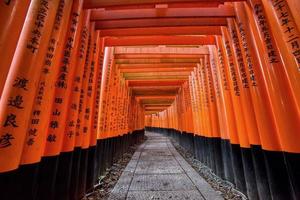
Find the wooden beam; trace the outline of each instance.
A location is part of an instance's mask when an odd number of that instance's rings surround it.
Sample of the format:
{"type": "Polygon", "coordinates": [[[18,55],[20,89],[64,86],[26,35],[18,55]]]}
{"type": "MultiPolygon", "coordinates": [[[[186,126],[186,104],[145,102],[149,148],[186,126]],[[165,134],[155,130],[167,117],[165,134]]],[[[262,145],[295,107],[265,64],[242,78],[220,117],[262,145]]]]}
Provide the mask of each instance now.
{"type": "Polygon", "coordinates": [[[165,105],[167,104],[164,105],[160,104],[147,104],[143,105],[144,107],[145,108],[166,108],[170,106],[170,104],[165,105]]]}
{"type": "Polygon", "coordinates": [[[155,45],[214,45],[215,43],[215,37],[213,36],[204,36],[206,37],[200,36],[135,36],[137,37],[132,36],[130,37],[124,37],[118,38],[112,37],[108,37],[104,39],[104,45],[107,46],[136,46],[155,45]]]}
{"type": "Polygon", "coordinates": [[[144,69],[148,68],[152,69],[159,68],[192,68],[197,67],[197,63],[156,63],[158,64],[153,65],[155,64],[117,64],[116,66],[120,69],[139,69],[144,68],[144,69]]]}
{"type": "Polygon", "coordinates": [[[134,77],[124,77],[126,81],[127,80],[146,80],[155,81],[170,80],[182,80],[186,81],[188,80],[188,76],[174,76],[168,75],[170,76],[164,76],[148,77],[144,77],[140,76],[134,77]]]}
{"type": "Polygon", "coordinates": [[[91,21],[106,20],[110,20],[131,19],[140,19],[145,18],[143,19],[156,18],[171,18],[194,17],[219,17],[225,18],[230,17],[234,17],[235,13],[233,7],[226,5],[227,6],[216,7],[212,7],[182,8],[160,8],[138,9],[107,10],[99,9],[93,9],[91,12],[91,21]]]}
{"type": "Polygon", "coordinates": [[[154,87],[159,86],[182,86],[182,84],[186,81],[182,80],[162,80],[159,82],[158,82],[154,80],[130,80],[128,81],[128,85],[129,87],[142,86],[150,86],[154,87]]]}
{"type": "Polygon", "coordinates": [[[204,58],[204,54],[152,54],[138,53],[136,54],[116,54],[114,55],[114,59],[145,59],[160,58],[158,59],[165,58],[172,58],[179,59],[181,58],[186,59],[184,58],[197,59],[204,58]]]}
{"type": "Polygon", "coordinates": [[[138,69],[120,69],[119,71],[122,73],[133,73],[150,72],[189,72],[193,71],[193,68],[140,68],[138,69]]]}
{"type": "Polygon", "coordinates": [[[117,37],[126,36],[144,36],[165,35],[221,35],[221,31],[220,27],[216,26],[184,26],[180,27],[166,27],[136,28],[129,28],[111,29],[107,29],[101,30],[100,34],[101,34],[102,37],[113,36],[119,36],[117,37]]]}
{"type": "Polygon", "coordinates": [[[161,112],[167,109],[167,107],[163,107],[159,108],[148,108],[150,109],[146,108],[145,107],[145,111],[152,111],[161,112]]]}
{"type": "Polygon", "coordinates": [[[141,98],[140,103],[144,105],[149,104],[149,105],[152,104],[150,105],[163,104],[167,104],[171,105],[174,101],[173,97],[172,99],[142,99],[141,98]]]}
{"type": "Polygon", "coordinates": [[[239,0],[185,0],[187,1],[181,0],[142,0],[144,1],[138,0],[121,0],[123,1],[117,0],[85,0],[83,6],[85,8],[101,8],[117,6],[135,6],[151,4],[164,4],[183,3],[197,3],[201,2],[205,4],[210,5],[213,3],[217,3],[218,4],[226,2],[241,1],[239,0]]]}
{"type": "Polygon", "coordinates": [[[154,100],[152,99],[157,100],[170,100],[170,99],[172,100],[176,98],[176,95],[165,95],[163,96],[136,96],[135,98],[138,100],[143,100],[145,99],[150,100],[154,100]]]}
{"type": "Polygon", "coordinates": [[[176,95],[178,93],[178,89],[172,90],[173,89],[169,90],[171,89],[166,90],[158,89],[150,89],[148,90],[132,90],[132,94],[136,96],[141,96],[158,95],[176,95]]]}
{"type": "Polygon", "coordinates": [[[104,29],[114,29],[133,28],[166,27],[177,27],[184,26],[182,27],[191,26],[227,26],[227,22],[226,18],[215,18],[209,17],[211,18],[166,18],[144,19],[136,19],[122,20],[100,21],[95,21],[95,28],[103,30],[104,29]]]}
{"type": "MultiPolygon", "coordinates": [[[[115,47],[115,54],[146,54],[150,55],[155,54],[163,54],[161,55],[170,54],[192,54],[190,55],[199,54],[209,54],[208,47],[206,46],[200,46],[196,45],[192,46],[186,46],[180,45],[182,46],[175,46],[161,45],[159,46],[129,46],[115,47]]],[[[196,36],[199,37],[206,37],[204,36],[196,36]]]]}
{"type": "Polygon", "coordinates": [[[189,76],[190,74],[190,72],[186,71],[188,72],[180,72],[182,71],[176,72],[170,71],[168,72],[134,72],[126,73],[122,73],[124,77],[155,77],[172,76],[189,76]]]}
{"type": "Polygon", "coordinates": [[[182,58],[165,58],[157,59],[153,58],[155,59],[115,59],[115,64],[152,64],[169,63],[200,63],[200,59],[196,58],[186,58],[188,59],[182,58]]]}
{"type": "Polygon", "coordinates": [[[152,90],[159,89],[163,89],[176,90],[178,91],[180,87],[179,85],[174,85],[176,86],[170,85],[165,85],[159,86],[161,85],[153,86],[142,85],[138,86],[130,86],[130,89],[133,90],[149,90],[154,89],[152,90]]]}

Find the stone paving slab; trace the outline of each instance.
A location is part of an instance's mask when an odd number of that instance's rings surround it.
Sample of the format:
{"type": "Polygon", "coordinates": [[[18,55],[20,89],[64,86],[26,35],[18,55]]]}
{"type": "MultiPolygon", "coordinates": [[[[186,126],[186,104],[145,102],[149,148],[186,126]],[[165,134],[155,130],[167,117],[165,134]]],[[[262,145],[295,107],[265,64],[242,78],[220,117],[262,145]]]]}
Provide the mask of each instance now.
{"type": "Polygon", "coordinates": [[[145,199],[150,200],[203,200],[205,199],[200,196],[199,197],[199,192],[197,190],[193,190],[187,191],[189,190],[186,190],[182,191],[129,191],[127,198],[127,200],[142,200],[140,199],[147,200],[145,199]]]}
{"type": "Polygon", "coordinates": [[[110,195],[109,200],[167,200],[171,199],[178,200],[222,200],[223,198],[193,169],[177,151],[169,140],[168,138],[156,133],[147,133],[148,140],[142,145],[137,150],[128,164],[110,195]]]}
{"type": "Polygon", "coordinates": [[[147,151],[143,151],[141,155],[142,156],[153,156],[151,155],[156,156],[156,155],[163,156],[172,156],[172,153],[170,151],[158,150],[149,150],[147,151]]]}
{"type": "Polygon", "coordinates": [[[176,161],[174,157],[175,156],[170,155],[168,156],[152,155],[150,156],[140,156],[140,161],[149,161],[153,160],[159,162],[165,161],[172,160],[176,161]]]}
{"type": "Polygon", "coordinates": [[[146,161],[142,161],[140,160],[136,168],[135,173],[138,174],[166,174],[170,173],[174,174],[183,173],[183,172],[182,168],[178,165],[176,160],[174,159],[169,159],[167,160],[160,160],[164,162],[161,162],[156,160],[146,161]]]}
{"type": "Polygon", "coordinates": [[[136,191],[159,191],[174,190],[172,191],[181,190],[195,190],[196,188],[186,174],[174,174],[144,175],[137,175],[135,174],[134,176],[130,187],[129,190],[136,191]]]}

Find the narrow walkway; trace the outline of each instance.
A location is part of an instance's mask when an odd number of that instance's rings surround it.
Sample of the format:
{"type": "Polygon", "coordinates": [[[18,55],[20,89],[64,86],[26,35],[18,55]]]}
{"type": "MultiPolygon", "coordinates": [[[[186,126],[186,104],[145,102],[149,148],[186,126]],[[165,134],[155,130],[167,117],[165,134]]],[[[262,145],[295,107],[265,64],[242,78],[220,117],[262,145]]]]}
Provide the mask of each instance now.
{"type": "Polygon", "coordinates": [[[167,137],[151,132],[147,132],[146,135],[148,139],[145,143],[140,146],[133,156],[131,161],[128,164],[108,199],[112,200],[170,200],[219,200],[223,199],[184,159],[176,150],[167,137]]]}

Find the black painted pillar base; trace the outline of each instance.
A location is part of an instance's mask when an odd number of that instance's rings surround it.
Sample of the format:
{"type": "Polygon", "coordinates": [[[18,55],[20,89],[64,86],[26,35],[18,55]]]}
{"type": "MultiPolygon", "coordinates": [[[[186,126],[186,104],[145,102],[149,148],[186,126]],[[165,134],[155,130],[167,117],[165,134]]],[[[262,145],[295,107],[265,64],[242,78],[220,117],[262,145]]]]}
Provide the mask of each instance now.
{"type": "Polygon", "coordinates": [[[58,166],[59,156],[53,156],[51,157],[45,157],[41,159],[40,166],[38,180],[39,187],[38,188],[37,199],[50,200],[54,200],[55,196],[55,190],[56,178],[58,166]]]}
{"type": "Polygon", "coordinates": [[[71,152],[64,152],[59,155],[58,167],[56,176],[55,191],[55,200],[64,200],[69,199],[71,179],[72,170],[73,156],[73,151],[71,152]]]}
{"type": "Polygon", "coordinates": [[[77,187],[78,194],[77,198],[80,199],[82,199],[83,198],[85,194],[86,184],[87,175],[88,157],[88,152],[89,154],[88,148],[86,149],[81,149],[80,167],[79,173],[79,177],[78,188],[77,187]]]}
{"type": "Polygon", "coordinates": [[[87,181],[86,187],[86,191],[84,192],[92,191],[95,184],[95,180],[97,176],[97,163],[96,165],[97,159],[97,154],[96,156],[97,151],[97,147],[95,146],[90,146],[88,150],[88,159],[87,174],[87,178],[86,183],[87,181]]]}
{"type": "Polygon", "coordinates": [[[78,197],[79,178],[80,171],[81,155],[81,149],[80,147],[76,147],[73,151],[73,161],[72,165],[71,178],[69,194],[70,200],[76,200],[78,197]]]}

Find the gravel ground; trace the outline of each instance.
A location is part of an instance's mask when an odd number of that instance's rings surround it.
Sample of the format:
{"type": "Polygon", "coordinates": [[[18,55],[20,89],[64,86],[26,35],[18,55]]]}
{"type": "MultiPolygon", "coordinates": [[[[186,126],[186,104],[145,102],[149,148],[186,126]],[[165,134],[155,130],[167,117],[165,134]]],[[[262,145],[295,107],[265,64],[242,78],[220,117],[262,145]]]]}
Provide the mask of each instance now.
{"type": "Polygon", "coordinates": [[[146,140],[146,136],[144,140],[139,144],[129,147],[128,151],[125,153],[119,158],[114,158],[113,164],[111,168],[107,170],[106,174],[104,176],[100,177],[100,180],[99,184],[92,193],[89,194],[84,198],[81,200],[107,200],[109,196],[111,191],[114,187],[122,173],[125,168],[131,159],[134,153],[140,144],[141,144],[146,140]]]}
{"type": "Polygon", "coordinates": [[[210,168],[209,168],[205,165],[199,161],[195,159],[194,158],[191,152],[188,151],[178,144],[175,140],[171,138],[171,141],[174,146],[177,150],[186,160],[209,184],[217,191],[221,194],[224,199],[229,200],[248,200],[248,199],[244,194],[237,190],[235,188],[233,184],[229,182],[222,179],[213,173],[210,168]]]}

